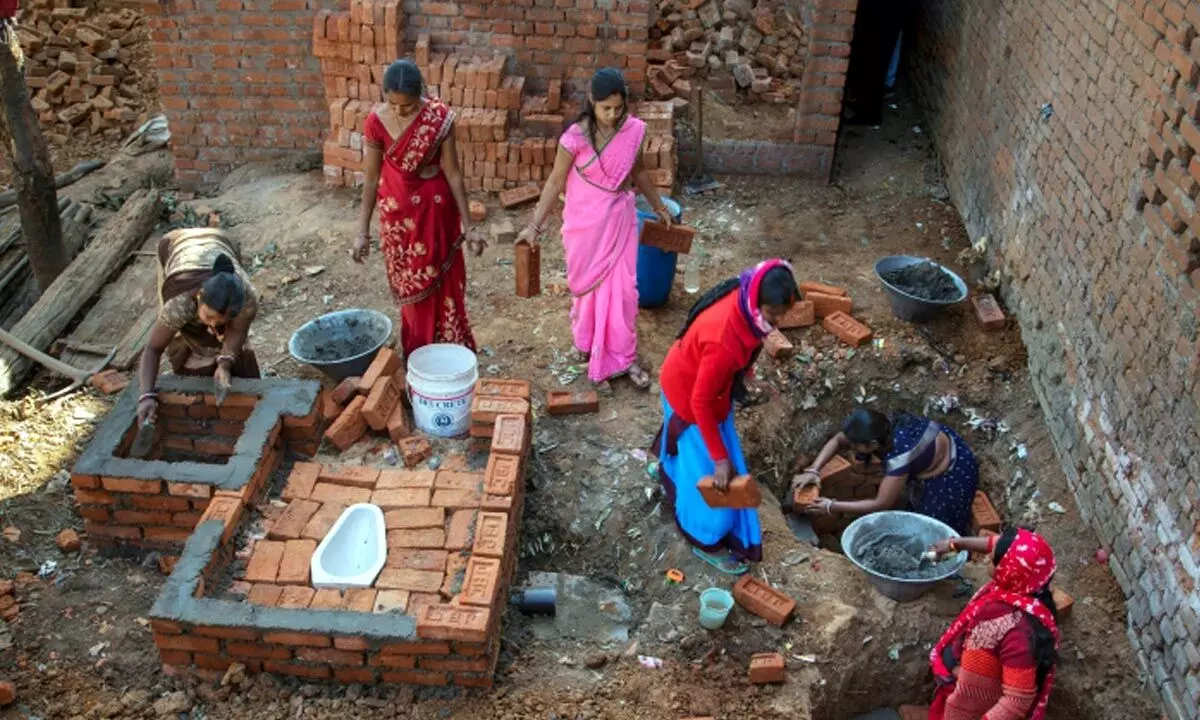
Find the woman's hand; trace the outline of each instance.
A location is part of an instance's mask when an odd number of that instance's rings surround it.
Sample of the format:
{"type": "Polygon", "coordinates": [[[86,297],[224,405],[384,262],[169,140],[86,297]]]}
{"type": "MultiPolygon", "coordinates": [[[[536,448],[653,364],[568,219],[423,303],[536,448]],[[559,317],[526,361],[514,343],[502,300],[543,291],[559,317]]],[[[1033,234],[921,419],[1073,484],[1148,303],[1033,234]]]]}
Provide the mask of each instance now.
{"type": "Polygon", "coordinates": [[[154,397],[144,397],[139,402],[137,408],[137,418],[139,427],[156,421],[158,408],[158,400],[154,397]]]}
{"type": "Polygon", "coordinates": [[[733,476],[733,471],[732,466],[729,460],[722,460],[715,463],[713,476],[714,486],[719,492],[727,492],[733,476]]]}
{"type": "Polygon", "coordinates": [[[370,251],[370,235],[365,233],[360,233],[357,237],[353,246],[352,257],[355,263],[362,264],[369,255],[370,251]]]}
{"type": "Polygon", "coordinates": [[[834,501],[828,498],[819,497],[800,510],[804,514],[816,516],[829,516],[833,514],[832,508],[834,501]]]}
{"type": "Polygon", "coordinates": [[[819,489],[820,485],[820,476],[818,472],[810,470],[805,470],[793,477],[790,487],[789,492],[793,493],[797,490],[812,485],[816,485],[819,489]]]}
{"type": "Polygon", "coordinates": [[[674,220],[668,208],[665,205],[655,209],[655,212],[661,222],[669,227],[674,224],[674,220]]]}
{"type": "Polygon", "coordinates": [[[228,363],[219,362],[214,373],[214,383],[217,390],[226,392],[231,388],[232,376],[230,367],[228,363]]]}
{"type": "Polygon", "coordinates": [[[477,257],[482,255],[488,244],[486,236],[476,228],[472,228],[466,231],[466,244],[473,254],[477,257]]]}
{"type": "Polygon", "coordinates": [[[951,543],[951,539],[942,539],[930,546],[929,550],[936,553],[939,557],[952,552],[951,543]]]}
{"type": "Polygon", "coordinates": [[[538,244],[539,232],[533,225],[528,225],[521,230],[517,237],[516,243],[524,243],[532,245],[538,244]]]}

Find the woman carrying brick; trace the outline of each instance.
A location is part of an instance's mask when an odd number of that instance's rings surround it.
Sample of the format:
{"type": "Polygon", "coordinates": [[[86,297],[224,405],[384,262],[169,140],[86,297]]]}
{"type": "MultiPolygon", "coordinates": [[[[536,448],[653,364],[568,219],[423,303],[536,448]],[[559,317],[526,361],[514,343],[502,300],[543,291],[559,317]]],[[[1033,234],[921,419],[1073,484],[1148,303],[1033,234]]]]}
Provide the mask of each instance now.
{"type": "Polygon", "coordinates": [[[638,308],[636,282],[638,227],[634,188],[646,197],[664,223],[672,221],[640,159],[646,124],[628,114],[628,91],[622,74],[612,67],[595,72],[588,98],[580,118],[561,136],[554,166],[529,225],[519,235],[518,242],[537,243],[554,203],[565,189],[562,235],[566,258],[568,286],[573,297],[571,320],[577,361],[588,363],[588,376],[595,384],[626,375],[637,388],[649,389],[651,378],[638,362],[636,324],[638,308]]]}
{"type": "Polygon", "coordinates": [[[932,548],[939,553],[965,551],[992,555],[992,581],[982,587],[933,648],[930,658],[937,688],[929,716],[930,720],[1043,720],[1054,682],[1059,640],[1057,609],[1049,587],[1056,569],[1056,559],[1048,542],[1037,533],[1012,527],[998,536],[959,538],[940,542],[932,548]]]}
{"type": "Polygon", "coordinates": [[[746,403],[746,373],[753,373],[753,365],[776,321],[790,310],[800,297],[791,267],[782,260],[768,260],[711,289],[691,308],[686,323],[669,351],[661,370],[664,422],[650,450],[658,456],[660,478],[667,501],[674,505],[676,523],[698,557],[724,573],[741,575],[762,558],[761,530],[756,509],[710,508],[697,487],[702,479],[712,476],[715,488],[726,492],[733,477],[749,473],[734,423],[733,402],[746,403]]]}
{"type": "Polygon", "coordinates": [[[848,446],[853,450],[859,463],[867,466],[874,458],[882,463],[884,475],[875,498],[847,501],[819,497],[805,507],[795,509],[811,515],[853,514],[858,515],[903,508],[939,520],[961,533],[968,532],[972,506],[979,479],[978,461],[967,443],[953,430],[932,420],[900,412],[894,421],[874,410],[859,407],[849,415],[841,431],[828,441],[811,465],[792,481],[792,489],[812,484],[820,485],[820,469],[835,455],[848,446]]]}
{"type": "Polygon", "coordinates": [[[259,378],[260,373],[254,352],[246,346],[249,330],[258,310],[257,294],[241,264],[240,247],[236,240],[216,228],[177,229],[163,236],[157,247],[159,311],[141,358],[139,369],[140,396],[137,413],[142,424],[155,419],[158,405],[155,389],[161,358],[165,351],[174,374],[212,376],[218,388],[229,389],[232,377],[259,378]]]}
{"type": "Polygon", "coordinates": [[[351,256],[359,264],[369,255],[371,219],[378,205],[381,249],[391,292],[400,308],[401,345],[405,354],[432,343],[453,343],[476,349],[466,310],[466,267],[462,247],[466,242],[478,256],[486,244],[477,231],[465,223],[468,215],[467,197],[457,157],[453,132],[455,113],[438,100],[424,97],[423,79],[417,66],[410,59],[393,62],[384,73],[383,91],[386,101],[375,108],[365,121],[364,138],[366,168],[361,207],[360,228],[351,256]]]}

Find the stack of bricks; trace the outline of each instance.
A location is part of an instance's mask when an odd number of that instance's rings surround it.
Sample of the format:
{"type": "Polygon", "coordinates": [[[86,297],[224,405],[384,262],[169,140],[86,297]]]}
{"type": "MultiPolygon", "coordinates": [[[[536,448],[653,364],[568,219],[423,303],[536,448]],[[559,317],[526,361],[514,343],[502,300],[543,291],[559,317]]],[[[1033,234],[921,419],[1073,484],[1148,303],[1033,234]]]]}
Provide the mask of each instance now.
{"type": "Polygon", "coordinates": [[[678,167],[678,159],[676,143],[674,135],[674,105],[669,102],[644,101],[634,105],[631,109],[634,115],[646,123],[646,134],[642,150],[642,162],[644,167],[650,171],[652,183],[666,194],[670,194],[677,179],[678,167]]]}
{"type": "Polygon", "coordinates": [[[267,536],[230,557],[231,539],[247,514],[237,505],[211,513],[189,545],[177,567],[187,567],[188,577],[177,569],[151,613],[156,644],[169,673],[186,672],[215,677],[236,662],[252,671],[345,682],[490,687],[499,654],[501,618],[515,564],[524,497],[524,473],[530,445],[529,413],[496,417],[497,430],[484,471],[473,469],[465,456],[450,456],[437,472],[299,463],[294,467],[281,496],[286,506],[263,509],[267,536]],[[388,552],[384,567],[371,588],[344,591],[312,588],[309,567],[317,546],[348,504],[368,501],[384,509],[388,552]],[[230,585],[216,586],[232,563],[236,580],[230,585]],[[248,603],[252,612],[238,611],[248,603]]]}
{"type": "Polygon", "coordinates": [[[854,347],[859,347],[872,339],[873,333],[869,327],[852,317],[850,313],[853,305],[852,299],[844,288],[813,281],[804,281],[798,286],[805,302],[811,303],[814,318],[821,320],[822,327],[843,342],[854,347]]]}
{"type": "Polygon", "coordinates": [[[469,434],[476,450],[484,450],[489,448],[495,433],[496,420],[501,415],[521,415],[531,419],[531,385],[526,381],[502,379],[485,379],[478,381],[470,412],[471,422],[469,434]]]}
{"type": "Polygon", "coordinates": [[[381,348],[363,376],[347,378],[334,391],[323,394],[324,411],[330,423],[324,437],[343,453],[370,431],[387,435],[397,446],[412,436],[412,425],[405,408],[407,393],[406,371],[401,359],[391,348],[381,348]]]}
{"type": "Polygon", "coordinates": [[[402,56],[404,10],[400,0],[351,0],[349,11],[318,10],[313,19],[313,54],[320,59],[326,96],[330,109],[330,135],[324,146],[324,172],[327,185],[357,187],[363,183],[364,156],[363,141],[364,123],[375,104],[382,100],[383,73],[388,64],[402,56]]]}

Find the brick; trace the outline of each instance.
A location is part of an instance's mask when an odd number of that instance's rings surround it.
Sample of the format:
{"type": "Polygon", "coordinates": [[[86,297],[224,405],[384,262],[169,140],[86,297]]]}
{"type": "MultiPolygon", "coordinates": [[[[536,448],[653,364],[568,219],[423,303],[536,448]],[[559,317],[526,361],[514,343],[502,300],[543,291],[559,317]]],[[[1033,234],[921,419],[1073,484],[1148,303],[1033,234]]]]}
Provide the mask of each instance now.
{"type": "Polygon", "coordinates": [[[768,355],[777,360],[784,361],[789,359],[793,356],[795,349],[791,342],[778,330],[774,330],[764,339],[764,348],[768,355]]]}
{"type": "Polygon", "coordinates": [[[303,647],[330,647],[333,641],[327,636],[293,632],[270,632],[263,635],[263,643],[303,647]]]}
{"type": "Polygon", "coordinates": [[[313,610],[341,610],[345,608],[345,598],[340,590],[332,588],[318,588],[309,604],[309,608],[313,610]]]}
{"type": "Polygon", "coordinates": [[[520,187],[510,189],[501,192],[499,196],[499,200],[502,207],[507,210],[510,210],[535,201],[540,197],[541,191],[537,185],[525,185],[520,187]]]}
{"type": "Polygon", "coordinates": [[[393,411],[400,403],[401,396],[390,375],[378,378],[372,389],[363,408],[363,416],[367,423],[373,430],[381,432],[387,430],[387,422],[393,411]]]}
{"type": "Polygon", "coordinates": [[[998,533],[1001,529],[1002,521],[990,499],[984,491],[977,491],[972,506],[972,527],[977,530],[987,530],[998,533]]]}
{"type": "Polygon", "coordinates": [[[432,493],[427,489],[411,488],[413,489],[397,489],[377,490],[371,494],[370,502],[385,510],[392,510],[402,508],[420,508],[429,506],[432,493]]]}
{"type": "Polygon", "coordinates": [[[154,643],[160,650],[174,650],[181,651],[215,653],[219,651],[219,643],[217,639],[199,637],[191,635],[165,635],[155,634],[154,643]]]}
{"type": "Polygon", "coordinates": [[[513,415],[527,415],[530,411],[529,401],[520,398],[504,397],[496,397],[477,395],[472,401],[470,413],[472,423],[490,425],[494,425],[496,418],[500,415],[508,414],[513,415]]]}
{"type": "Polygon", "coordinates": [[[319,543],[328,533],[344,511],[346,506],[338,503],[325,503],[304,528],[301,535],[302,538],[315,540],[319,543]]]}
{"type": "Polygon", "coordinates": [[[226,496],[219,496],[210,501],[200,520],[201,523],[211,520],[219,520],[225,528],[222,534],[221,545],[227,545],[237,528],[244,511],[244,505],[240,499],[226,496]]]}
{"type": "Polygon", "coordinates": [[[263,540],[256,543],[247,566],[244,578],[247,582],[258,583],[272,583],[276,580],[285,549],[285,543],[267,540],[263,540]]]}
{"type": "Polygon", "coordinates": [[[100,477],[95,475],[72,474],[70,482],[73,488],[78,489],[97,490],[101,487],[100,477]]]}
{"type": "Polygon", "coordinates": [[[317,482],[310,496],[311,501],[322,503],[338,504],[347,506],[360,503],[367,503],[371,501],[372,491],[366,488],[349,487],[322,482],[317,482]]]}
{"type": "Polygon", "coordinates": [[[993,331],[1005,328],[1005,316],[999,305],[991,294],[982,295],[972,295],[971,301],[978,322],[985,331],[993,331]]]}
{"type": "Polygon", "coordinates": [[[422,608],[418,617],[417,628],[417,638],[433,640],[455,640],[469,642],[486,642],[491,616],[491,609],[448,605],[431,605],[422,608]]]}
{"type": "Polygon", "coordinates": [[[362,684],[367,685],[375,683],[376,679],[375,671],[369,668],[333,667],[332,671],[335,678],[340,684],[362,684]]]}
{"type": "Polygon", "coordinates": [[[325,665],[304,665],[285,662],[269,662],[264,662],[263,667],[266,672],[310,679],[328,679],[332,674],[331,668],[325,665]]]}
{"type": "Polygon", "coordinates": [[[353,667],[364,665],[364,656],[362,652],[340,650],[331,648],[305,648],[296,650],[296,659],[301,661],[353,667]]]}
{"type": "Polygon", "coordinates": [[[835,312],[825,316],[822,322],[822,327],[836,336],[843,342],[853,347],[859,347],[870,340],[873,332],[866,326],[844,312],[835,312]]]}
{"type": "Polygon", "coordinates": [[[226,648],[229,655],[234,658],[239,659],[264,660],[290,660],[293,656],[293,652],[290,648],[265,646],[249,643],[229,643],[226,648]]]}
{"type": "Polygon", "coordinates": [[[379,468],[362,465],[324,465],[320,470],[318,481],[342,486],[351,487],[373,489],[376,485],[381,472],[379,468]]]}
{"type": "Polygon", "coordinates": [[[506,547],[508,528],[508,515],[501,513],[481,512],[477,518],[473,548],[474,555],[499,558],[503,557],[506,547]]]}
{"type": "Polygon", "coordinates": [[[116,504],[116,499],[109,493],[102,490],[92,490],[76,489],[75,494],[76,502],[83,505],[99,505],[112,506],[116,504]]]}
{"type": "Polygon", "coordinates": [[[753,684],[777,684],[785,682],[786,677],[785,673],[786,667],[785,661],[782,655],[778,653],[760,653],[752,656],[749,665],[749,681],[753,684]]]}
{"type": "Polygon", "coordinates": [[[404,463],[406,467],[411,468],[429,459],[432,455],[432,448],[428,440],[422,436],[407,437],[397,443],[397,447],[402,457],[404,463]]]}
{"type": "Polygon", "coordinates": [[[439,507],[407,507],[402,509],[385,512],[385,526],[387,530],[424,529],[445,527],[445,508],[439,507]]]}
{"type": "Polygon", "coordinates": [[[321,507],[321,503],[310,500],[293,500],[271,524],[267,537],[273,540],[294,540],[300,538],[306,525],[321,507]]]}
{"type": "Polygon", "coordinates": [[[110,477],[104,477],[100,480],[105,491],[140,494],[158,494],[162,492],[163,484],[162,480],[140,480],[132,478],[110,477]]]}
{"type": "Polygon", "coordinates": [[[762,581],[745,574],[735,585],[733,591],[736,602],[751,612],[778,626],[783,626],[795,610],[796,601],[762,581]]]}
{"type": "Polygon", "coordinates": [[[526,446],[526,421],[523,416],[515,415],[502,415],[497,417],[491,445],[492,452],[522,457],[525,452],[526,446]]]}
{"type": "Polygon", "coordinates": [[[455,490],[479,492],[483,489],[485,474],[452,470],[439,470],[435,477],[434,490],[455,490]]]}
{"type": "Polygon", "coordinates": [[[343,407],[355,397],[359,392],[359,385],[362,380],[360,376],[343,379],[330,393],[330,398],[338,405],[343,407]]]}
{"type": "Polygon", "coordinates": [[[366,402],[366,397],[356,396],[326,431],[325,437],[336,447],[343,452],[348,449],[366,433],[367,423],[362,414],[363,407],[366,402]]]}
{"type": "Polygon", "coordinates": [[[487,207],[481,202],[473,200],[469,202],[469,216],[471,221],[476,223],[483,222],[487,217],[487,207]]]}
{"type": "Polygon", "coordinates": [[[387,531],[387,540],[389,548],[393,547],[415,549],[442,549],[445,544],[445,535],[444,528],[438,528],[387,531]]]}
{"type": "Polygon", "coordinates": [[[142,539],[142,529],[139,527],[125,527],[113,525],[99,525],[93,522],[85,522],[85,530],[87,534],[93,538],[104,538],[113,540],[136,541],[142,539]]]}
{"type": "Polygon", "coordinates": [[[460,510],[453,513],[446,531],[445,549],[449,551],[461,551],[470,547],[473,541],[477,510],[460,510]]]}
{"type": "Polygon", "coordinates": [[[193,633],[201,636],[208,637],[231,640],[245,640],[252,641],[257,639],[258,635],[258,631],[254,628],[232,627],[204,626],[198,626],[194,628],[193,633]]]}
{"type": "Polygon", "coordinates": [[[658,221],[648,220],[644,223],[640,239],[640,244],[660,249],[666,252],[689,254],[696,230],[682,225],[674,225],[668,226],[658,221]]]}
{"type": "Polygon", "coordinates": [[[212,486],[198,483],[187,483],[167,482],[168,495],[201,499],[211,498],[213,490],[212,486]]]}
{"type": "Polygon", "coordinates": [[[795,303],[790,311],[783,316],[778,322],[778,328],[782,330],[809,327],[815,323],[815,312],[813,302],[805,300],[795,303]]]}
{"type": "Polygon", "coordinates": [[[72,553],[80,550],[81,542],[78,534],[75,530],[67,528],[57,534],[55,540],[56,544],[60,550],[65,553],[72,553]]]}
{"type": "Polygon", "coordinates": [[[490,454],[484,477],[484,491],[489,495],[511,496],[515,494],[523,479],[520,459],[513,456],[490,454]]]}
{"type": "Polygon", "coordinates": [[[1054,602],[1057,608],[1059,617],[1064,618],[1068,616],[1074,604],[1074,599],[1059,587],[1052,586],[1051,591],[1054,602]]]}
{"type": "Polygon", "coordinates": [[[528,381],[490,378],[481,380],[477,383],[475,395],[485,397],[507,397],[523,399],[527,401],[531,398],[531,388],[528,381]]]}
{"type": "Polygon", "coordinates": [[[389,541],[389,549],[386,561],[386,567],[444,572],[447,564],[448,552],[441,549],[415,549],[394,545],[389,541]]]}
{"type": "Polygon", "coordinates": [[[376,490],[402,488],[433,488],[436,475],[436,471],[428,470],[383,470],[376,485],[376,490]]]}
{"type": "Polygon", "coordinates": [[[547,405],[547,414],[554,416],[597,413],[599,409],[599,395],[594,389],[584,391],[552,391],[546,393],[547,405]]]}
{"type": "Polygon", "coordinates": [[[183,512],[191,509],[190,501],[186,498],[157,495],[134,495],[129,498],[132,505],[136,508],[144,510],[158,510],[174,512],[183,512]]]}
{"type": "MultiPolygon", "coordinates": [[[[184,628],[181,624],[171,621],[158,618],[151,619],[151,628],[156,633],[167,635],[179,635],[184,632],[184,628]]],[[[8,585],[0,595],[11,595],[13,591],[12,585],[8,585]]],[[[5,581],[10,583],[12,581],[5,581]]]]}
{"type": "Polygon", "coordinates": [[[416,666],[416,657],[411,655],[379,654],[371,657],[370,665],[395,669],[414,669],[416,666]]]}
{"type": "Polygon", "coordinates": [[[77,512],[82,518],[98,523],[105,524],[109,522],[110,518],[109,512],[106,508],[90,507],[78,507],[77,512]]]}
{"type": "Polygon", "coordinates": [[[815,501],[820,496],[820,489],[814,485],[809,485],[804,487],[798,488],[794,491],[792,501],[794,508],[803,508],[815,501]]]}
{"type": "Polygon", "coordinates": [[[477,606],[490,607],[496,600],[501,581],[501,561],[498,559],[472,556],[467,562],[466,572],[463,582],[460,600],[461,604],[477,606]]]}
{"type": "Polygon", "coordinates": [[[481,507],[483,496],[482,492],[444,489],[435,491],[431,500],[431,505],[448,509],[468,509],[481,507]]]}
{"type": "MultiPolygon", "coordinates": [[[[312,587],[288,586],[284,587],[278,602],[278,607],[286,609],[304,609],[308,608],[316,592],[312,587]]],[[[284,566],[288,561],[288,557],[285,552],[284,566]]],[[[306,570],[306,578],[303,582],[307,583],[307,567],[306,570]]]]}
{"type": "Polygon", "coordinates": [[[386,347],[381,349],[366,371],[360,379],[358,386],[358,392],[362,394],[370,393],[379,379],[383,377],[391,377],[402,366],[402,362],[392,349],[386,347]]]}
{"type": "Polygon", "coordinates": [[[813,292],[829,296],[840,297],[844,297],[848,296],[848,291],[840,287],[814,281],[802,281],[798,286],[800,291],[804,297],[813,292]]]}
{"type": "Polygon", "coordinates": [[[319,463],[298,462],[294,464],[280,497],[286,501],[309,498],[313,488],[317,481],[322,468],[319,463]]]}
{"type": "Polygon", "coordinates": [[[375,583],[376,588],[390,590],[405,590],[411,592],[437,592],[441,588],[443,580],[443,573],[438,571],[424,571],[405,568],[384,568],[375,583]]]}
{"type": "Polygon", "coordinates": [[[270,607],[278,605],[283,589],[283,588],[277,585],[261,583],[253,584],[247,596],[247,601],[252,604],[270,607]]]}
{"type": "Polygon", "coordinates": [[[403,613],[406,611],[410,593],[402,590],[379,590],[376,594],[373,609],[373,613],[386,613],[390,612],[403,613]]]}
{"type": "Polygon", "coordinates": [[[844,480],[853,470],[853,463],[843,456],[838,455],[834,455],[820,468],[819,473],[823,484],[832,483],[844,480]]]}
{"type": "Polygon", "coordinates": [[[716,489],[711,476],[701,479],[697,486],[706,503],[711,507],[718,508],[756,508],[762,503],[762,495],[758,484],[751,475],[740,475],[731,480],[728,490],[722,493],[716,489]]]}
{"type": "Polygon", "coordinates": [[[408,412],[402,403],[397,403],[387,421],[386,426],[386,431],[392,442],[398,445],[400,442],[412,435],[412,425],[408,417],[408,412]]]}
{"type": "Polygon", "coordinates": [[[537,297],[541,292],[541,281],[540,244],[533,244],[522,241],[514,244],[514,261],[515,293],[517,297],[524,298],[537,297]]]}
{"type": "Polygon", "coordinates": [[[313,540],[301,540],[293,539],[287,541],[276,580],[281,584],[296,585],[308,585],[312,557],[316,550],[317,542],[313,540]]]}
{"type": "MultiPolygon", "coordinates": [[[[182,651],[160,650],[159,655],[162,662],[168,665],[187,666],[192,664],[193,654],[182,651]]],[[[5,705],[10,704],[13,700],[9,700],[2,703],[5,705]]],[[[4,698],[0,698],[1,703],[4,698]]]]}
{"type": "Polygon", "coordinates": [[[819,319],[836,312],[850,313],[852,308],[852,301],[850,297],[846,296],[829,295],[815,292],[811,292],[804,295],[805,300],[812,302],[815,317],[819,319]]]}

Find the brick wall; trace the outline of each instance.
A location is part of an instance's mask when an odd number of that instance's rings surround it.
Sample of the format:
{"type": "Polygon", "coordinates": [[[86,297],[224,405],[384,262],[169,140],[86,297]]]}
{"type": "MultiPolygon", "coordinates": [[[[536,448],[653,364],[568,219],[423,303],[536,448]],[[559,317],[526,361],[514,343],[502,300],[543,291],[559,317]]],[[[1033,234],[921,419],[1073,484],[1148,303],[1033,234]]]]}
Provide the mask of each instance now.
{"type": "Polygon", "coordinates": [[[1110,567],[1128,597],[1129,635],[1171,719],[1200,718],[1200,489],[1197,287],[1200,283],[1200,217],[1194,210],[1200,184],[1200,96],[1198,92],[1200,4],[1171,0],[1048,1],[929,0],[922,4],[915,75],[929,126],[947,170],[952,194],[973,237],[990,236],[993,258],[1004,274],[1004,299],[1020,321],[1036,389],[1064,469],[1084,518],[1113,551],[1110,567]]]}
{"type": "Polygon", "coordinates": [[[276,159],[319,150],[329,114],[318,60],[311,52],[314,13],[326,4],[317,0],[155,0],[127,0],[147,13],[160,84],[160,97],[170,122],[177,179],[186,187],[216,183],[234,167],[245,163],[276,159]]]}

